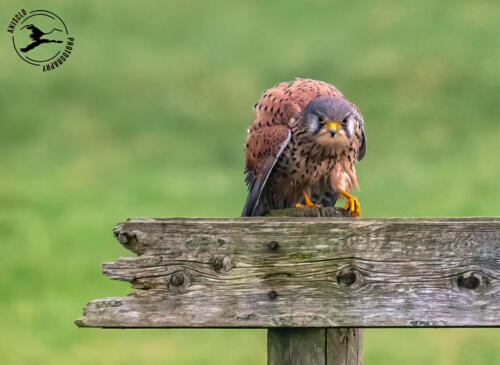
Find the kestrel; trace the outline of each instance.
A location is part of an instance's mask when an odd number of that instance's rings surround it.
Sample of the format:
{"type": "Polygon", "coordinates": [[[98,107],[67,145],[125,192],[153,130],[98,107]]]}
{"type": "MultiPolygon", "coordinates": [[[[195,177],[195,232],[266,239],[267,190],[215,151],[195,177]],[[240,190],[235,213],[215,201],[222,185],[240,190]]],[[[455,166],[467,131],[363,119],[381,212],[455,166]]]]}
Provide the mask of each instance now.
{"type": "Polygon", "coordinates": [[[265,214],[268,210],[292,207],[334,206],[339,195],[347,199],[345,209],[351,211],[352,216],[360,216],[360,206],[358,200],[349,193],[352,187],[358,187],[355,164],[365,156],[366,144],[363,118],[357,106],[348,101],[339,90],[327,83],[315,80],[299,78],[293,81],[280,83],[265,91],[259,102],[254,105],[256,118],[249,128],[246,143],[246,181],[248,188],[248,195],[242,216],[257,216],[265,214]]]}

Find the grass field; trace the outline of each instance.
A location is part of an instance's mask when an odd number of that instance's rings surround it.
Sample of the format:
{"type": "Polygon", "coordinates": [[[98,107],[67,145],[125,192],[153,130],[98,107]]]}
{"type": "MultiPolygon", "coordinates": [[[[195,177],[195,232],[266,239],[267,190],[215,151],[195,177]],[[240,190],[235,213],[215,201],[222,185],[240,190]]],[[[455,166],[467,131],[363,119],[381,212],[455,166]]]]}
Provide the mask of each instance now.
{"type": "MultiPolygon", "coordinates": [[[[0,3],[0,66],[0,298],[0,364],[134,364],[265,364],[265,332],[261,330],[109,330],[79,329],[72,323],[89,299],[128,293],[129,285],[111,281],[100,274],[100,263],[129,255],[112,237],[114,223],[135,216],[235,217],[240,214],[245,197],[243,178],[243,144],[253,105],[265,88],[297,76],[316,78],[333,83],[364,112],[369,150],[358,168],[361,189],[358,194],[365,217],[499,216],[500,141],[500,34],[498,1],[338,2],[304,1],[225,1],[113,2],[48,0],[44,2],[7,0],[0,3]],[[7,24],[22,5],[26,10],[44,8],[60,15],[76,38],[73,55],[60,69],[46,73],[21,61],[13,50],[7,24]]],[[[405,330],[403,329],[366,330],[365,364],[485,365],[500,364],[500,332],[496,329],[405,330]]]]}

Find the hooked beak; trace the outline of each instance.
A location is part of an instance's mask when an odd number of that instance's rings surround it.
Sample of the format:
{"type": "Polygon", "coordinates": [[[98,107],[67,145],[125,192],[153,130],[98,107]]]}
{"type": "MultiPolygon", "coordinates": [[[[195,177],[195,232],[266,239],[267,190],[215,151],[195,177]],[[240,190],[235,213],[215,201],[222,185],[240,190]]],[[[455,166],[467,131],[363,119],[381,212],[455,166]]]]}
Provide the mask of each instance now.
{"type": "Polygon", "coordinates": [[[329,122],[331,123],[327,123],[326,125],[332,137],[334,137],[335,134],[337,130],[339,130],[341,128],[339,124],[334,122],[329,122]]]}

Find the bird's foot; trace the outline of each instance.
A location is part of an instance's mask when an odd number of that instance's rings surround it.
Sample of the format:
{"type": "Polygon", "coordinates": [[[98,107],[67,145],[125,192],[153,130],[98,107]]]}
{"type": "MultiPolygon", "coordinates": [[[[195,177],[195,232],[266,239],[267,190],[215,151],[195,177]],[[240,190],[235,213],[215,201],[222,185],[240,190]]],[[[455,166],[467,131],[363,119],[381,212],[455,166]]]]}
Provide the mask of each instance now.
{"type": "Polygon", "coordinates": [[[351,212],[351,216],[354,217],[360,216],[360,206],[359,202],[357,198],[347,193],[347,192],[342,191],[340,192],[347,200],[347,202],[344,208],[346,211],[350,211],[351,212]]]}
{"type": "Polygon", "coordinates": [[[301,208],[317,207],[321,207],[321,205],[313,203],[311,201],[308,195],[304,192],[303,195],[304,193],[305,204],[296,203],[296,207],[301,208]]]}
{"type": "Polygon", "coordinates": [[[302,204],[298,203],[296,205],[297,208],[302,208],[317,207],[321,207],[321,205],[313,203],[309,204],[311,205],[306,204],[302,204]]]}

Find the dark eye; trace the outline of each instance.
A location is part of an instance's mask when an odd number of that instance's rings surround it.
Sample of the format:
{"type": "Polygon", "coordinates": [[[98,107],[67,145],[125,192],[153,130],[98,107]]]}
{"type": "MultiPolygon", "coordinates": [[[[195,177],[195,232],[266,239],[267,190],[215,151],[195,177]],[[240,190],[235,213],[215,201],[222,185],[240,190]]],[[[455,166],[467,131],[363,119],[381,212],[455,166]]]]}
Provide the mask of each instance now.
{"type": "Polygon", "coordinates": [[[318,117],[319,123],[324,124],[324,118],[321,116],[318,117]]]}
{"type": "Polygon", "coordinates": [[[342,124],[345,125],[347,124],[348,120],[349,119],[345,118],[342,120],[342,124]]]}

